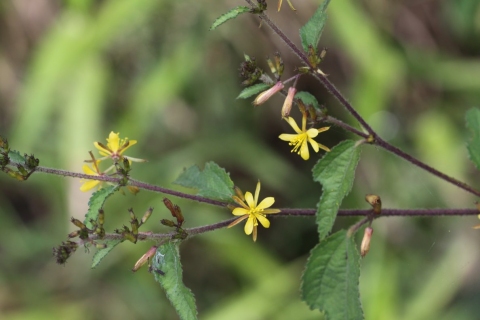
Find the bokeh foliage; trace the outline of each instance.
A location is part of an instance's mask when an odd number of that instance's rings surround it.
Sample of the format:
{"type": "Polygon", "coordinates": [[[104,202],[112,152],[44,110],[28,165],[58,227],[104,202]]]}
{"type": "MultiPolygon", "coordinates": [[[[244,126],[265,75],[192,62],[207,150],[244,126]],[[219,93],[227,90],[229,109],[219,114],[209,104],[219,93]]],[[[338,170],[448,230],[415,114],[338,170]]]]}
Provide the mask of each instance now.
{"type": "MultiPolygon", "coordinates": [[[[281,98],[255,109],[247,102],[235,99],[241,90],[236,72],[244,53],[261,59],[280,50],[290,73],[299,63],[270,32],[247,14],[209,33],[212,20],[236,4],[213,1],[118,0],[102,1],[35,1],[35,11],[26,0],[6,0],[0,6],[0,135],[8,137],[13,148],[35,154],[43,165],[79,171],[95,141],[103,141],[111,130],[139,141],[131,155],[149,159],[148,164],[134,165],[133,177],[169,187],[183,169],[212,160],[228,170],[233,181],[244,190],[252,191],[258,179],[262,180],[262,194],[275,196],[278,207],[314,207],[322,191],[311,179],[311,169],[316,161],[302,162],[277,136],[289,129],[280,119],[281,98]]],[[[474,0],[397,3],[347,0],[330,2],[328,22],[319,45],[330,48],[321,68],[339,86],[362,115],[387,139],[438,169],[478,187],[478,175],[466,156],[464,114],[472,106],[480,106],[480,42],[480,5],[474,0]]],[[[50,254],[70,230],[69,216],[84,217],[88,196],[79,192],[80,181],[35,174],[24,184],[0,175],[0,254],[0,315],[2,319],[45,319],[177,318],[162,291],[145,269],[132,274],[129,269],[151,244],[122,244],[95,269],[90,271],[92,253],[78,252],[65,267],[56,265],[50,254]]],[[[385,218],[374,222],[375,233],[369,255],[363,260],[360,287],[366,319],[472,319],[480,312],[478,304],[479,288],[477,245],[480,235],[470,227],[478,222],[472,219],[448,218],[429,219],[385,218]]],[[[319,239],[313,219],[276,219],[269,230],[260,230],[257,244],[243,234],[241,226],[199,236],[181,245],[185,284],[194,292],[202,319],[319,319],[299,298],[300,275],[308,253],[319,239]]],[[[368,146],[363,150],[352,193],[346,198],[345,207],[366,208],[363,196],[368,193],[380,194],[385,208],[444,207],[470,207],[476,199],[382,151],[368,146]]],[[[128,221],[128,207],[140,212],[153,205],[155,212],[143,229],[164,230],[157,221],[168,216],[158,195],[142,192],[136,196],[115,194],[106,204],[106,228],[115,229],[128,221]]],[[[269,1],[269,14],[299,45],[298,30],[318,4],[314,1],[295,1],[296,14],[286,8],[276,13],[276,1],[269,1]]],[[[232,216],[225,210],[173,199],[183,210],[187,227],[206,224],[232,216]]],[[[349,121],[337,103],[312,81],[303,78],[298,89],[311,92],[335,115],[349,121]]],[[[331,147],[347,136],[342,130],[332,127],[321,143],[331,147]]],[[[344,219],[345,226],[355,220],[344,219]]]]}

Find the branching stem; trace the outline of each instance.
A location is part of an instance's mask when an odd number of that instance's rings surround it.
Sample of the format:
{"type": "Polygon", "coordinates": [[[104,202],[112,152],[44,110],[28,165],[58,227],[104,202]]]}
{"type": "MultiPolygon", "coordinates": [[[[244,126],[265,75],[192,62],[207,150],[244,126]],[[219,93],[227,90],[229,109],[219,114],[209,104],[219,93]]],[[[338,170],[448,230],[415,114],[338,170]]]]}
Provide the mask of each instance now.
{"type": "MultiPolygon", "coordinates": [[[[327,117],[327,121],[338,125],[347,130],[364,138],[371,136],[374,144],[379,146],[392,153],[404,159],[435,176],[448,182],[470,193],[480,197],[480,192],[472,187],[431,167],[417,159],[404,152],[398,148],[381,139],[378,135],[355,109],[346,98],[334,85],[326,76],[313,70],[311,73],[340,103],[358,122],[367,132],[367,134],[340,121],[331,117],[327,117]]],[[[286,35],[265,13],[259,13],[259,18],[264,21],[266,25],[270,27],[275,34],[284,41],[289,48],[299,57],[302,62],[311,67],[308,56],[289,39],[286,35]]],[[[244,0],[253,7],[255,6],[252,0],[244,0]]]]}

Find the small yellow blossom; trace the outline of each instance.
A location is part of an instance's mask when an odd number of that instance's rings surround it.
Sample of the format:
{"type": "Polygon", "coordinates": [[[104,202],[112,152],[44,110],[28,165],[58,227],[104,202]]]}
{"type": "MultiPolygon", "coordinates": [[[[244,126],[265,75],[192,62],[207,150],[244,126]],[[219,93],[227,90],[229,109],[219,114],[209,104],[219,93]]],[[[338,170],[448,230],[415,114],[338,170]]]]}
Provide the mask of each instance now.
{"type": "MultiPolygon", "coordinates": [[[[290,1],[291,0],[287,0],[288,4],[293,11],[296,11],[296,9],[295,9],[290,1]]],[[[278,5],[278,11],[280,11],[282,4],[283,0],[279,0],[278,5]]]]}
{"type": "Polygon", "coordinates": [[[98,159],[103,160],[110,158],[116,162],[125,158],[131,161],[138,162],[145,162],[145,160],[124,156],[123,153],[125,151],[131,146],[135,145],[138,142],[135,140],[129,140],[128,138],[122,139],[119,138],[119,133],[115,133],[112,131],[107,139],[107,146],[99,142],[94,142],[95,147],[98,149],[100,154],[105,157],[98,159]]]}
{"type": "Polygon", "coordinates": [[[253,233],[253,240],[256,241],[257,237],[257,232],[258,220],[264,228],[269,228],[270,224],[269,220],[265,216],[268,214],[274,214],[281,211],[278,209],[266,209],[273,205],[275,201],[273,197],[268,197],[264,199],[258,204],[258,199],[261,185],[258,181],[254,197],[251,192],[246,192],[244,197],[234,196],[232,198],[240,207],[233,208],[232,214],[240,217],[231,223],[228,227],[229,228],[248,218],[244,228],[245,233],[249,235],[253,233]]]}
{"type": "Polygon", "coordinates": [[[284,141],[288,141],[289,145],[293,146],[292,152],[295,152],[301,156],[305,160],[309,160],[309,153],[307,141],[310,143],[314,151],[317,152],[322,149],[328,152],[330,149],[323,145],[318,143],[313,139],[321,132],[327,131],[330,127],[325,127],[317,129],[313,128],[306,130],[307,115],[304,112],[302,120],[302,129],[299,128],[295,121],[292,117],[285,118],[286,122],[287,121],[297,134],[282,134],[278,137],[284,141]]]}
{"type": "MultiPolygon", "coordinates": [[[[82,169],[85,174],[95,176],[100,176],[104,175],[100,171],[98,167],[100,160],[94,160],[96,161],[92,164],[92,168],[88,165],[87,164],[83,165],[82,169]]],[[[99,190],[101,187],[102,181],[97,180],[93,180],[81,179],[81,182],[83,182],[83,185],[79,189],[83,192],[89,191],[97,186],[99,186],[99,190]]]]}

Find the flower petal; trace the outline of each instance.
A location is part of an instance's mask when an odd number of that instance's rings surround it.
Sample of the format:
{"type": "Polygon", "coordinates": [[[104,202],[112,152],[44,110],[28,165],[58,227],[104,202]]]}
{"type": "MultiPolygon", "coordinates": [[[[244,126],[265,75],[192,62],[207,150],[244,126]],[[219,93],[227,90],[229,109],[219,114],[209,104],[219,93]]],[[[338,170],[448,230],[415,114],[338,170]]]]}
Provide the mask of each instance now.
{"type": "Polygon", "coordinates": [[[114,133],[112,130],[110,134],[109,133],[109,138],[107,138],[108,145],[107,143],[107,145],[112,151],[114,153],[118,152],[118,151],[120,147],[120,142],[119,133],[114,133]]]}
{"type": "Polygon", "coordinates": [[[255,208],[255,204],[253,196],[251,192],[246,192],[245,195],[245,200],[248,205],[251,209],[254,209],[255,208]]]}
{"type": "Polygon", "coordinates": [[[254,224],[254,220],[256,220],[253,215],[250,215],[246,223],[244,228],[244,232],[248,235],[249,235],[253,232],[254,224]]]}
{"type": "Polygon", "coordinates": [[[269,220],[267,218],[260,214],[255,214],[255,216],[262,225],[263,227],[268,228],[269,228],[270,224],[269,220]]]}
{"type": "Polygon", "coordinates": [[[119,153],[121,154],[126,150],[137,143],[137,141],[135,140],[127,140],[125,144],[121,146],[121,149],[119,153]]]}
{"type": "Polygon", "coordinates": [[[293,118],[292,117],[288,117],[287,119],[286,117],[286,120],[294,130],[294,131],[299,134],[304,132],[301,130],[300,129],[293,118]]]}
{"type": "Polygon", "coordinates": [[[236,216],[248,215],[250,210],[251,209],[247,209],[238,207],[234,209],[233,208],[232,214],[236,216]]]}
{"type": "Polygon", "coordinates": [[[330,127],[321,127],[323,128],[319,128],[318,131],[320,133],[326,131],[330,129],[330,127]]]}
{"type": "Polygon", "coordinates": [[[98,176],[99,174],[96,172],[89,166],[85,164],[85,165],[82,166],[82,169],[85,174],[90,175],[94,175],[98,176]]]}
{"type": "Polygon", "coordinates": [[[309,153],[307,141],[304,140],[302,143],[300,150],[300,154],[301,156],[304,160],[308,160],[309,158],[309,153]]]}
{"type": "Polygon", "coordinates": [[[96,187],[101,181],[95,180],[89,180],[85,182],[84,182],[82,186],[80,187],[80,191],[85,192],[90,190],[96,187]]]}
{"type": "Polygon", "coordinates": [[[319,131],[317,129],[313,128],[310,129],[306,131],[308,132],[306,132],[308,136],[308,137],[313,138],[315,138],[319,133],[319,131]]]}
{"type": "Polygon", "coordinates": [[[297,139],[298,135],[299,134],[281,134],[280,136],[279,134],[279,139],[281,139],[281,140],[289,142],[293,140],[297,139]]]}
{"type": "Polygon", "coordinates": [[[100,154],[103,156],[109,156],[111,153],[112,152],[104,147],[104,146],[97,142],[94,142],[94,146],[98,149],[100,154]]]}
{"type": "Polygon", "coordinates": [[[259,210],[268,208],[272,206],[274,202],[275,202],[274,197],[268,197],[264,199],[260,202],[260,204],[255,208],[259,210]]]}
{"type": "Polygon", "coordinates": [[[319,151],[319,144],[314,140],[310,138],[309,137],[308,141],[311,145],[314,151],[317,152],[319,151]]]}

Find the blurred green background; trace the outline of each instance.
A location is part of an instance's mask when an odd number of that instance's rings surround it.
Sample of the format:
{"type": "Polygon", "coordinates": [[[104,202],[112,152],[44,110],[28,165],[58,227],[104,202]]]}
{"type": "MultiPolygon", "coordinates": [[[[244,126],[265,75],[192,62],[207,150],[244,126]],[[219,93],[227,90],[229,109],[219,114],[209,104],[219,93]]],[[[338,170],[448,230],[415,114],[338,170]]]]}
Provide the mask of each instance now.
{"type": "MultiPolygon", "coordinates": [[[[144,164],[134,164],[134,178],[176,189],[171,183],[183,168],[213,160],[230,172],[233,181],[245,191],[253,191],[258,178],[263,182],[261,196],[276,196],[276,207],[315,207],[322,189],[311,181],[311,169],[319,156],[314,154],[308,162],[300,160],[277,135],[292,131],[280,118],[281,96],[254,110],[250,102],[235,99],[242,88],[236,71],[245,54],[257,57],[258,64],[266,69],[265,57],[279,51],[286,62],[286,80],[300,64],[295,56],[255,18],[245,15],[213,32],[207,31],[215,18],[233,6],[246,5],[242,1],[88,0],[5,0],[0,3],[0,135],[8,138],[13,149],[35,154],[44,166],[79,171],[95,141],[103,141],[111,130],[139,141],[127,154],[150,160],[144,164]]],[[[480,103],[480,4],[475,0],[441,1],[331,1],[328,20],[320,45],[329,49],[322,68],[370,124],[392,143],[438,169],[477,187],[480,176],[466,156],[464,112],[480,103]]],[[[65,266],[57,265],[50,253],[73,229],[69,217],[83,218],[89,195],[79,192],[80,181],[38,174],[21,184],[0,174],[0,319],[177,319],[175,312],[146,268],[132,274],[131,267],[153,243],[122,244],[94,270],[89,269],[92,254],[79,249],[65,266]]],[[[480,231],[471,229],[479,220],[472,218],[387,218],[375,220],[371,251],[363,261],[360,285],[366,319],[476,319],[480,311],[479,249],[480,231]]],[[[257,244],[239,227],[201,235],[181,244],[184,279],[196,296],[201,319],[320,319],[320,312],[310,310],[299,298],[300,275],[308,253],[318,240],[313,218],[288,219],[276,218],[268,231],[260,227],[257,244]]],[[[363,196],[369,193],[379,194],[387,208],[472,208],[474,197],[375,147],[364,146],[354,189],[345,202],[343,208],[368,208],[363,196]]],[[[163,196],[142,191],[137,196],[116,194],[105,205],[108,231],[128,223],[128,207],[139,214],[152,205],[156,211],[143,230],[166,231],[157,221],[170,215],[162,203],[163,196]]],[[[285,3],[281,12],[276,12],[277,1],[270,0],[268,13],[297,44],[298,30],[314,11],[319,2],[292,0],[298,11],[292,12],[285,3]]],[[[171,198],[185,212],[187,228],[231,218],[229,211],[171,198]]],[[[303,77],[298,89],[310,91],[336,116],[352,124],[356,124],[317,82],[303,77]]],[[[316,140],[331,147],[345,138],[356,138],[335,127],[316,140]]],[[[342,218],[335,228],[347,227],[357,220],[342,218]]]]}

